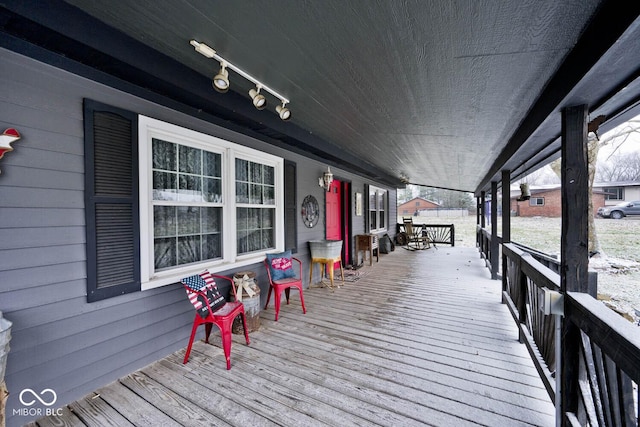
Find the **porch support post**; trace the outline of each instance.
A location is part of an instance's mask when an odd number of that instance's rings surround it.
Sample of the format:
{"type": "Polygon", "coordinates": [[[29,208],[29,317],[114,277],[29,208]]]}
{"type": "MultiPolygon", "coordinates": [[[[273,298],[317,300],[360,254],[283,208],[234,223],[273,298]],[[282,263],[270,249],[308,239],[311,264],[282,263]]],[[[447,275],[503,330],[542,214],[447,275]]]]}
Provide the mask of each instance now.
{"type": "MultiPolygon", "coordinates": [[[[511,225],[510,216],[510,170],[502,170],[501,185],[502,183],[502,242],[503,244],[511,242],[510,231],[510,223],[511,225]]],[[[507,257],[503,255],[502,260],[502,287],[503,295],[507,288],[507,257]]],[[[504,295],[503,297],[503,303],[504,301],[504,295]]]]}
{"type": "Polygon", "coordinates": [[[491,181],[491,233],[490,252],[491,274],[491,278],[495,280],[498,278],[499,261],[498,224],[498,204],[497,187],[498,183],[495,181],[491,181]]]}
{"type": "Polygon", "coordinates": [[[479,229],[477,225],[476,233],[477,241],[477,245],[480,249],[481,254],[485,253],[484,252],[484,248],[482,232],[481,230],[485,227],[485,191],[481,191],[479,200],[478,213],[479,216],[478,221],[479,229]]]}
{"type": "Polygon", "coordinates": [[[480,224],[481,208],[481,203],[480,198],[478,195],[476,198],[476,228],[475,232],[476,238],[476,247],[480,248],[479,228],[480,224]]]}
{"type": "Polygon", "coordinates": [[[486,192],[482,190],[480,199],[481,203],[481,219],[480,224],[481,228],[485,228],[486,224],[486,214],[485,210],[486,204],[486,192]]]}
{"type": "MultiPolygon", "coordinates": [[[[562,115],[561,182],[562,204],[561,259],[561,291],[588,292],[589,279],[588,274],[588,217],[589,213],[588,200],[587,124],[588,105],[563,108],[562,115]]],[[[565,316],[561,320],[561,338],[558,344],[560,355],[558,362],[559,376],[560,383],[556,395],[556,403],[557,415],[562,426],[569,424],[565,414],[577,411],[579,387],[578,383],[579,367],[580,329],[571,322],[567,321],[567,308],[565,304],[565,316]]]]}

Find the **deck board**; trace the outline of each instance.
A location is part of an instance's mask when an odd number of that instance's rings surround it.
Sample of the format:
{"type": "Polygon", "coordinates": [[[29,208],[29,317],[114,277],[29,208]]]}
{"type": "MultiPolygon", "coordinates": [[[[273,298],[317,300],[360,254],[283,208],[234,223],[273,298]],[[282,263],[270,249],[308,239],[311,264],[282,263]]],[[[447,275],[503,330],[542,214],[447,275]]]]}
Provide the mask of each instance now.
{"type": "MultiPolygon", "coordinates": [[[[201,425],[207,425],[213,414],[196,405],[184,397],[170,389],[141,372],[136,372],[120,380],[123,385],[141,397],[155,407],[159,408],[179,424],[183,425],[187,423],[197,423],[201,425]]],[[[189,390],[184,390],[185,394],[189,394],[189,390]]],[[[222,423],[219,425],[226,425],[222,423]]]]}
{"type": "Polygon", "coordinates": [[[282,304],[278,323],[274,321],[273,305],[261,314],[261,328],[251,334],[251,345],[247,347],[241,335],[234,335],[231,370],[227,372],[218,336],[210,344],[195,342],[189,364],[182,365],[183,349],[100,390],[97,398],[89,397],[70,405],[69,424],[82,420],[87,425],[119,425],[118,420],[141,426],[152,422],[170,425],[271,426],[344,426],[403,425],[463,426],[467,425],[554,426],[554,409],[523,345],[518,342],[517,328],[500,297],[500,281],[492,281],[475,249],[440,247],[423,251],[405,251],[401,249],[380,258],[380,262],[362,268],[363,277],[334,291],[326,288],[312,288],[304,290],[307,314],[303,314],[296,293],[292,294],[291,305],[282,304]]]}
{"type": "Polygon", "coordinates": [[[116,410],[133,424],[137,426],[155,426],[180,427],[179,423],[168,416],[163,412],[165,405],[163,404],[155,406],[136,393],[125,386],[122,379],[98,390],[100,396],[107,404],[116,410]]]}
{"type": "MultiPolygon", "coordinates": [[[[85,425],[90,426],[110,425],[117,426],[132,426],[134,425],[115,409],[109,405],[101,398],[97,395],[90,395],[68,405],[71,412],[75,414],[85,425]]],[[[51,417],[55,423],[57,417],[51,417]]]]}

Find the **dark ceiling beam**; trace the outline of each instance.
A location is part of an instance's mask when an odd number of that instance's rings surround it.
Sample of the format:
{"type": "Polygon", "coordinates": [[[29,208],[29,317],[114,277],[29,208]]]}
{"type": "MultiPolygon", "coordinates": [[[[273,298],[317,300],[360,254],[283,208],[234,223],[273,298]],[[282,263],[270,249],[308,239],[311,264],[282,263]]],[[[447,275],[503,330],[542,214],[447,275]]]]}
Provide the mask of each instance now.
{"type": "Polygon", "coordinates": [[[547,85],[512,136],[475,191],[476,195],[490,188],[491,181],[500,179],[500,172],[527,140],[549,116],[559,112],[563,102],[573,89],[585,76],[622,35],[640,14],[640,2],[622,2],[614,0],[605,0],[592,19],[576,44],[547,85]]]}
{"type": "Polygon", "coordinates": [[[159,104],[174,108],[213,123],[271,144],[394,187],[404,186],[399,179],[305,130],[290,121],[284,122],[273,112],[256,110],[247,98],[235,92],[220,94],[214,91],[209,78],[101,22],[73,6],[60,0],[41,1],[37,0],[9,0],[0,5],[0,29],[5,35],[1,40],[4,47],[84,76],[159,104]]]}

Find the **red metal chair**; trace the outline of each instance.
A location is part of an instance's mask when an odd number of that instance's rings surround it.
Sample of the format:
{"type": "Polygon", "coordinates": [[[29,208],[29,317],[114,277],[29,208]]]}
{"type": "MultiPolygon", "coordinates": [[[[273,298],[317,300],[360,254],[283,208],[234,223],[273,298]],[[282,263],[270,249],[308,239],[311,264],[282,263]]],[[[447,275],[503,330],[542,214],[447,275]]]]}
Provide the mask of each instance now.
{"type": "Polygon", "coordinates": [[[269,264],[267,259],[264,260],[264,264],[268,274],[270,285],[266,303],[265,306],[265,310],[267,309],[272,291],[274,292],[275,304],[275,321],[277,321],[279,316],[281,294],[284,289],[287,303],[289,305],[290,289],[296,287],[299,291],[303,314],[306,314],[306,310],[304,302],[302,283],[302,262],[293,256],[291,259],[297,262],[299,273],[297,277],[280,279],[281,280],[272,280],[269,264]]]}
{"type": "MultiPolygon", "coordinates": [[[[247,346],[250,344],[243,303],[236,300],[236,292],[233,280],[228,277],[212,274],[210,275],[216,279],[223,279],[229,281],[231,286],[234,302],[227,302],[217,310],[212,312],[207,296],[201,292],[197,292],[198,295],[202,296],[208,308],[208,315],[203,318],[196,312],[189,342],[183,362],[185,365],[188,361],[193,342],[198,326],[205,324],[205,343],[209,343],[209,337],[214,323],[220,329],[223,348],[227,365],[227,370],[231,369],[230,358],[232,335],[232,325],[235,318],[239,315],[242,317],[242,322],[247,346]]],[[[193,292],[193,290],[184,285],[187,290],[193,292]]]]}

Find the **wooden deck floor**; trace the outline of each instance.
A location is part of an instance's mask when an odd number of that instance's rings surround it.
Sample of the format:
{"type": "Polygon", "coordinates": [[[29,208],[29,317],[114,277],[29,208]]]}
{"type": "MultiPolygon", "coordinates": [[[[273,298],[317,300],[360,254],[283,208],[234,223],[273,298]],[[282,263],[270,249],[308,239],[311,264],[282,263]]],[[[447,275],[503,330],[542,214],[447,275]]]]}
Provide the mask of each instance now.
{"type": "Polygon", "coordinates": [[[302,314],[298,297],[292,292],[292,305],[283,305],[278,323],[273,321],[273,306],[262,313],[260,330],[251,333],[251,345],[246,347],[240,336],[234,336],[231,371],[227,371],[220,346],[195,343],[189,364],[182,365],[183,350],[128,376],[65,408],[65,417],[38,420],[40,426],[59,425],[120,426],[177,426],[181,425],[262,426],[371,425],[394,426],[430,425],[437,426],[485,425],[489,426],[554,425],[554,410],[523,345],[518,343],[516,328],[505,306],[500,303],[500,282],[490,280],[476,249],[441,246],[436,249],[412,252],[400,248],[361,270],[366,276],[333,292],[323,287],[305,290],[307,314],[302,314]]]}

